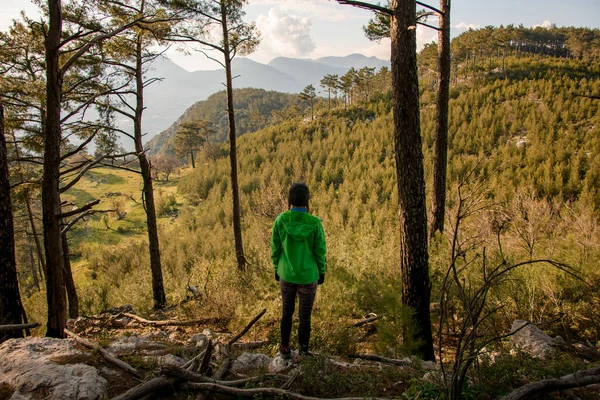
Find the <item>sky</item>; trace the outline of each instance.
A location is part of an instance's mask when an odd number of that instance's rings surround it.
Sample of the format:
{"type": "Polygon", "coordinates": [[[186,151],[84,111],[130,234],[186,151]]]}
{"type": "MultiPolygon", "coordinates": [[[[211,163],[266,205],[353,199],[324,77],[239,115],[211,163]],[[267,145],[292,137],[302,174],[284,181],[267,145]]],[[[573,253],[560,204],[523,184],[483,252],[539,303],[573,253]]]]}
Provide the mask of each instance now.
{"type": "MultiPolygon", "coordinates": [[[[261,34],[261,43],[256,52],[247,57],[257,62],[266,63],[277,57],[287,57],[316,59],[327,56],[344,56],[357,53],[388,60],[390,52],[390,41],[370,42],[365,36],[362,28],[372,16],[371,12],[346,5],[339,5],[333,0],[250,0],[245,8],[247,21],[254,21],[261,34]]],[[[470,28],[475,29],[489,25],[495,26],[513,24],[528,27],[549,25],[600,28],[600,0],[483,0],[452,0],[451,16],[452,36],[456,36],[470,28]]],[[[172,47],[167,53],[168,57],[188,71],[218,69],[219,65],[199,53],[191,51],[189,55],[172,47]]],[[[37,8],[28,0],[0,0],[0,30],[5,32],[13,19],[18,18],[22,9],[30,16],[37,16],[37,8]]],[[[425,44],[437,39],[437,32],[419,25],[417,32],[417,44],[419,49],[425,44]]],[[[438,6],[439,0],[425,0],[429,5],[438,6]]],[[[371,3],[384,2],[371,0],[371,3]]]]}

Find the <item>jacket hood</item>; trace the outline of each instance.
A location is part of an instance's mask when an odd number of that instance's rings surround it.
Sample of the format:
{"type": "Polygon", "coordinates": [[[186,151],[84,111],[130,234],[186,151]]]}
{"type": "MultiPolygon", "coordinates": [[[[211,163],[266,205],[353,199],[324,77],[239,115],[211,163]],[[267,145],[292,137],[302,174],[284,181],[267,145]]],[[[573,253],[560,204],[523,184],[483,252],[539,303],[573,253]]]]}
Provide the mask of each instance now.
{"type": "Polygon", "coordinates": [[[316,229],[316,225],[311,224],[306,221],[303,213],[290,212],[289,214],[282,219],[283,224],[284,228],[289,235],[295,240],[299,241],[303,241],[316,229]],[[299,216],[300,218],[296,217],[299,216]]]}

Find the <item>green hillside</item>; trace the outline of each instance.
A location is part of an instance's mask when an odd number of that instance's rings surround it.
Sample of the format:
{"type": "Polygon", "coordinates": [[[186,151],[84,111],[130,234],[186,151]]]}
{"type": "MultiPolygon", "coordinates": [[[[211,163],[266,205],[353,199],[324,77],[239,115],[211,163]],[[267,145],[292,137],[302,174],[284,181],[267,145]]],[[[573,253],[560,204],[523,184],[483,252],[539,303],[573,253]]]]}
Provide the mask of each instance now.
{"type": "MultiPolygon", "coordinates": [[[[248,132],[252,132],[262,128],[276,119],[275,113],[294,106],[297,102],[297,96],[290,94],[251,88],[234,89],[234,106],[238,135],[242,135],[248,132]]],[[[149,155],[169,154],[173,157],[175,153],[171,141],[179,124],[192,121],[209,120],[216,132],[213,137],[209,137],[209,141],[220,143],[228,139],[228,119],[226,111],[226,94],[224,90],[209,96],[206,100],[200,101],[189,107],[181,117],[170,127],[156,136],[146,145],[149,155]]]]}
{"type": "MultiPolygon", "coordinates": [[[[490,205],[489,223],[501,213],[507,217],[506,243],[515,258],[559,256],[585,269],[598,259],[597,248],[576,244],[595,230],[582,232],[578,225],[587,221],[595,227],[600,206],[598,175],[600,170],[599,103],[572,93],[600,92],[598,65],[558,58],[508,59],[511,69],[507,77],[493,74],[453,87],[450,109],[450,148],[448,218],[452,217],[455,204],[457,182],[475,167],[470,184],[485,182],[485,199],[490,205]],[[525,212],[527,207],[540,212],[541,223],[525,212]],[[531,247],[521,232],[533,228],[531,247]],[[549,210],[546,217],[541,210],[549,210]]],[[[379,288],[390,295],[397,290],[397,205],[389,97],[382,95],[365,104],[323,113],[313,122],[291,119],[239,139],[240,184],[243,212],[244,240],[255,281],[250,287],[262,302],[274,295],[270,274],[268,242],[273,218],[286,207],[285,194],[290,183],[299,180],[307,182],[312,191],[311,211],[322,218],[328,235],[330,279],[323,296],[329,299],[322,307],[334,309],[345,318],[358,318],[362,313],[379,311],[370,291],[379,288]]],[[[216,292],[240,296],[237,287],[239,278],[234,272],[229,183],[229,162],[227,158],[200,161],[197,168],[178,180],[177,214],[165,213],[161,241],[168,292],[172,302],[185,295],[185,282],[207,283],[216,292]]],[[[109,272],[108,303],[133,302],[139,307],[148,306],[144,298],[130,297],[127,288],[133,276],[149,285],[145,256],[135,239],[117,244],[121,250],[117,256],[100,248],[94,250],[93,263],[100,266],[97,276],[101,284],[109,272]]],[[[425,89],[422,94],[422,124],[427,182],[431,183],[434,105],[434,93],[425,89]]],[[[445,242],[441,238],[440,247],[433,246],[433,271],[443,267],[446,254],[445,242]]],[[[229,296],[211,299],[217,309],[232,300],[229,296]]],[[[244,301],[234,303],[244,308],[244,301]]]]}

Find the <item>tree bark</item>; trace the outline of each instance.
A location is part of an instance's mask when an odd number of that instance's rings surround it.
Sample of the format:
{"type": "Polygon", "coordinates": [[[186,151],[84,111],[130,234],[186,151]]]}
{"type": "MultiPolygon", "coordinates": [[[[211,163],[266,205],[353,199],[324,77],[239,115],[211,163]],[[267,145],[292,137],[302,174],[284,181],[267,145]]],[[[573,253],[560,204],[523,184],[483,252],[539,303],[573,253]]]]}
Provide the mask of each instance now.
{"type": "Polygon", "coordinates": [[[244,271],[246,267],[246,261],[243,248],[241,224],[241,216],[238,181],[237,166],[236,135],[236,130],[235,117],[233,105],[233,90],[231,64],[231,57],[229,43],[226,6],[225,1],[220,1],[221,9],[223,37],[223,45],[226,77],[227,99],[227,106],[229,129],[230,155],[231,171],[231,181],[233,208],[233,221],[235,249],[237,264],[239,270],[244,271]]]}
{"type": "MultiPolygon", "coordinates": [[[[23,317],[16,266],[14,231],[8,164],[6,144],[4,133],[4,109],[2,104],[0,104],[0,324],[21,324],[24,318],[23,317]]],[[[10,331],[0,337],[13,338],[24,337],[21,330],[10,331]]]]}
{"type": "Polygon", "coordinates": [[[449,93],[451,69],[450,42],[450,0],[440,0],[440,10],[444,13],[440,18],[440,24],[438,34],[438,69],[439,79],[436,115],[436,124],[433,185],[433,220],[430,232],[432,236],[438,230],[441,234],[444,229],[446,190],[447,160],[448,136],[448,123],[449,93]]]}
{"type": "Polygon", "coordinates": [[[30,261],[30,268],[32,276],[33,281],[33,285],[37,288],[38,292],[40,289],[39,280],[37,272],[36,260],[33,254],[33,249],[31,245],[31,244],[30,240],[28,245],[29,249],[30,261]]]}
{"type": "Polygon", "coordinates": [[[64,282],[61,229],[59,220],[60,208],[59,180],[60,158],[61,130],[60,120],[62,89],[62,75],[59,65],[59,53],[62,29],[62,19],[61,0],[48,0],[49,26],[45,41],[46,65],[46,123],[44,151],[44,169],[42,181],[42,205],[45,255],[46,263],[46,284],[48,308],[47,330],[46,335],[50,337],[63,338],[67,320],[66,295],[64,282]]]}
{"type": "Polygon", "coordinates": [[[417,343],[417,350],[425,360],[434,360],[433,343],[430,316],[430,294],[431,290],[428,261],[427,222],[422,144],[420,132],[418,79],[416,56],[416,1],[392,0],[391,5],[393,12],[390,29],[395,151],[399,207],[400,247],[400,265],[402,277],[402,296],[403,304],[412,308],[415,312],[414,316],[415,328],[413,338],[406,338],[417,343]]]}
{"type": "Polygon", "coordinates": [[[154,308],[159,309],[166,306],[166,299],[163,282],[158,236],[155,205],[153,191],[153,185],[151,173],[151,166],[145,154],[142,142],[143,133],[142,130],[142,119],[144,107],[144,100],[143,93],[144,89],[142,55],[142,37],[138,36],[136,51],[136,104],[134,124],[135,149],[139,161],[143,183],[143,191],[145,202],[145,208],[147,219],[151,271],[152,275],[152,284],[154,304],[154,308]]]}
{"type": "Polygon", "coordinates": [[[46,269],[46,265],[42,245],[40,242],[37,229],[35,223],[33,212],[31,205],[31,201],[27,193],[25,200],[28,213],[28,216],[32,231],[32,233],[36,247],[37,252],[40,264],[41,264],[43,272],[45,277],[46,269]]]}
{"type": "Polygon", "coordinates": [[[78,297],[72,273],[71,265],[70,260],[70,255],[66,232],[62,232],[62,237],[63,259],[64,266],[63,270],[68,302],[68,316],[72,319],[76,319],[79,315],[79,304],[78,297]]]}

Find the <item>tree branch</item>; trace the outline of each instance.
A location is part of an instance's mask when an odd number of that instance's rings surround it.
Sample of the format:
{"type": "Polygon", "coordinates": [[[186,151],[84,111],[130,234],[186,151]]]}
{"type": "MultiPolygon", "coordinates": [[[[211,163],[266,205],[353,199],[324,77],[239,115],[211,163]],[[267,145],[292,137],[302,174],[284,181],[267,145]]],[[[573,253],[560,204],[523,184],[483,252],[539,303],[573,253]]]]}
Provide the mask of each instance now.
{"type": "Polygon", "coordinates": [[[61,218],[65,218],[73,216],[81,213],[91,209],[91,208],[96,205],[100,202],[100,198],[91,202],[85,204],[85,205],[74,210],[59,214],[57,217],[60,219],[61,218]]]}
{"type": "Polygon", "coordinates": [[[378,5],[368,3],[360,1],[346,0],[336,0],[339,4],[346,5],[351,5],[356,7],[365,9],[393,16],[394,14],[392,10],[388,8],[378,5]]]}

